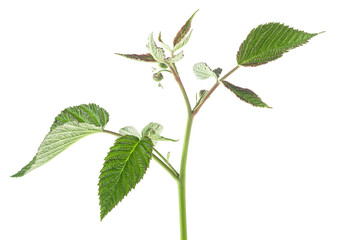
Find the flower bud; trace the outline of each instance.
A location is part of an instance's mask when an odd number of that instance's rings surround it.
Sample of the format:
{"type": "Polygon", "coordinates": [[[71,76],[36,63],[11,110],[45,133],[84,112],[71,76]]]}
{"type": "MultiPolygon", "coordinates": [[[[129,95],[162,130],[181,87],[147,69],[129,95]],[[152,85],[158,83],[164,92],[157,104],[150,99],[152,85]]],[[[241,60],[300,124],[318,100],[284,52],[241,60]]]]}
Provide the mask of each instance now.
{"type": "Polygon", "coordinates": [[[163,76],[162,73],[158,72],[154,74],[153,75],[153,80],[157,81],[155,82],[161,82],[159,81],[163,80],[163,76]]]}
{"type": "Polygon", "coordinates": [[[169,68],[168,67],[165,63],[160,63],[158,64],[160,68],[165,69],[169,68]]]}

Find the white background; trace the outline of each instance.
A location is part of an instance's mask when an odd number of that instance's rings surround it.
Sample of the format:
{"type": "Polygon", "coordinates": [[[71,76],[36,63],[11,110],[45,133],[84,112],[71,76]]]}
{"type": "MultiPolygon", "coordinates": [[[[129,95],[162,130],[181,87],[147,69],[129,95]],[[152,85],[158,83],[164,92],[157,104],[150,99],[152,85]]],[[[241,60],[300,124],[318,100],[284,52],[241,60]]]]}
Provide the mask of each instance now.
{"type": "Polygon", "coordinates": [[[128,196],[100,223],[97,190],[98,175],[104,158],[115,138],[104,134],[95,134],[80,141],[45,165],[22,178],[9,178],[31,160],[57,114],[66,107],[92,102],[98,104],[110,113],[110,121],[106,128],[115,131],[127,125],[132,125],[139,129],[152,121],[161,123],[164,127],[163,136],[182,140],[177,143],[160,143],[157,148],[165,154],[170,150],[172,163],[178,170],[186,116],[184,101],[174,80],[166,74],[162,90],[152,79],[152,64],[135,62],[118,56],[113,53],[145,53],[147,37],[151,31],[156,35],[162,30],[162,40],[170,43],[180,28],[196,9],[200,9],[193,22],[194,33],[184,51],[185,57],[177,66],[192,102],[197,91],[211,88],[214,80],[198,81],[190,70],[195,63],[203,61],[213,68],[222,67],[225,73],[236,66],[236,51],[250,30],[259,24],[273,21],[280,22],[311,33],[325,31],[304,46],[291,51],[277,61],[255,68],[241,68],[228,79],[234,84],[254,90],[272,109],[255,108],[239,100],[222,86],[218,88],[199,113],[194,122],[188,162],[187,183],[188,225],[189,239],[270,240],[338,240],[338,222],[337,83],[337,20],[335,1],[270,1],[156,1],[28,1],[2,0],[0,4],[0,41],[1,155],[0,180],[1,187],[0,208],[0,239],[11,240],[24,239],[127,239],[168,240],[179,239],[178,206],[176,184],[156,162],[152,162],[144,178],[128,196]]]}

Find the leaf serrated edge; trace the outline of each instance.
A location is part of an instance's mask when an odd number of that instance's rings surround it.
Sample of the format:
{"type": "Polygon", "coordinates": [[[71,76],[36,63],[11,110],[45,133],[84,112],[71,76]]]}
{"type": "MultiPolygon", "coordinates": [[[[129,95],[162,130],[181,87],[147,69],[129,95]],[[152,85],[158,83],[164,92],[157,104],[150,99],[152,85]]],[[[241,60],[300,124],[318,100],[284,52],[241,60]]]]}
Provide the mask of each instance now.
{"type": "Polygon", "coordinates": [[[193,13],[193,14],[186,22],[181,28],[175,37],[173,41],[174,48],[183,38],[184,38],[189,31],[191,27],[191,23],[193,18],[195,15],[199,10],[198,8],[198,10],[193,13]]]}
{"type": "Polygon", "coordinates": [[[128,58],[134,60],[144,62],[157,62],[154,58],[150,53],[142,54],[128,54],[114,53],[117,55],[128,58]]]}

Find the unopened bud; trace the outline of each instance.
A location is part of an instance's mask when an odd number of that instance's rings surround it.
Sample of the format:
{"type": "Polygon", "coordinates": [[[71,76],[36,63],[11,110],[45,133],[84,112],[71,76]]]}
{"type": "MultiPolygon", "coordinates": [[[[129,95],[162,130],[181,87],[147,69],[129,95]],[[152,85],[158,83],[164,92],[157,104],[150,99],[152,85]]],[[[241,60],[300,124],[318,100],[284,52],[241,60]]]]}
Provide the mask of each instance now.
{"type": "Polygon", "coordinates": [[[165,63],[160,63],[158,64],[160,68],[165,69],[169,68],[168,67],[165,63]]]}
{"type": "Polygon", "coordinates": [[[205,90],[200,90],[199,92],[199,96],[200,98],[204,97],[207,93],[209,91],[205,90]]]}
{"type": "Polygon", "coordinates": [[[153,75],[153,80],[157,81],[155,82],[161,82],[159,81],[163,80],[163,76],[162,73],[158,72],[154,74],[153,75]]]}

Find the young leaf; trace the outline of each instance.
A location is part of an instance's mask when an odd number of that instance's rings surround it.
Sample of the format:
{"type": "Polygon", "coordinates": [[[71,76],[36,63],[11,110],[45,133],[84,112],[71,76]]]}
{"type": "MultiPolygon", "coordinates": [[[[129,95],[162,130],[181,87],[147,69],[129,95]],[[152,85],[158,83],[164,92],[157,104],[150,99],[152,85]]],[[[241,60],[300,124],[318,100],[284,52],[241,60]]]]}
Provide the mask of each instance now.
{"type": "Polygon", "coordinates": [[[48,133],[38,149],[38,150],[32,161],[25,166],[17,173],[11,177],[20,177],[49,161],[77,141],[82,138],[93,133],[102,132],[109,119],[108,113],[97,105],[93,104],[83,104],[81,105],[67,108],[60,113],[55,119],[48,133]]]}
{"type": "Polygon", "coordinates": [[[148,44],[149,50],[154,59],[159,62],[163,62],[165,59],[165,54],[163,49],[158,47],[157,46],[153,38],[153,34],[152,32],[149,36],[148,40],[148,44]]]}
{"type": "Polygon", "coordinates": [[[177,34],[173,41],[174,46],[176,46],[188,33],[191,27],[191,23],[194,16],[198,11],[198,9],[187,21],[182,27],[177,34]]]}
{"type": "Polygon", "coordinates": [[[175,63],[181,60],[184,56],[183,51],[182,51],[176,55],[172,58],[171,58],[169,62],[171,63],[175,63]]]}
{"type": "Polygon", "coordinates": [[[153,144],[149,138],[145,137],[140,139],[134,136],[127,135],[118,138],[105,159],[105,160],[99,179],[99,192],[101,212],[101,220],[130,192],[143,177],[149,165],[149,162],[152,156],[153,144]]]}
{"type": "Polygon", "coordinates": [[[246,102],[254,106],[259,107],[264,107],[271,108],[261,100],[258,95],[257,95],[252,91],[248,89],[239,87],[232,84],[226,81],[222,81],[222,82],[224,85],[226,87],[234,93],[237,97],[246,102]]]}
{"type": "Polygon", "coordinates": [[[104,131],[102,127],[98,127],[92,124],[75,122],[68,122],[55,128],[47,134],[45,138],[41,144],[33,160],[24,167],[17,173],[11,177],[20,177],[48,162],[60,153],[76,142],[82,138],[91,134],[104,131]]]}
{"type": "Polygon", "coordinates": [[[119,132],[120,134],[124,135],[128,135],[137,136],[135,137],[141,138],[141,137],[140,133],[133,127],[131,126],[127,126],[125,127],[120,129],[119,132]]]}
{"type": "Polygon", "coordinates": [[[116,53],[117,55],[125,57],[131,59],[144,62],[156,62],[156,61],[150,53],[144,54],[124,54],[116,53]]]}
{"type": "Polygon", "coordinates": [[[208,77],[213,77],[217,80],[218,79],[216,73],[210,69],[210,68],[206,63],[202,63],[202,62],[200,63],[196,63],[193,67],[193,71],[197,78],[201,80],[204,80],[210,78],[208,77]]]}
{"type": "Polygon", "coordinates": [[[160,32],[158,37],[158,41],[161,43],[162,47],[166,49],[167,51],[172,52],[171,48],[166,44],[162,41],[161,34],[161,32],[160,32]]]}
{"type": "Polygon", "coordinates": [[[243,42],[240,47],[237,54],[237,61],[239,65],[246,66],[256,66],[264,64],[277,59],[281,57],[285,53],[292,49],[302,45],[308,42],[308,40],[317,35],[319,33],[312,34],[297,30],[279,23],[269,23],[260,25],[252,30],[247,37],[243,42]]]}
{"type": "Polygon", "coordinates": [[[154,123],[152,122],[150,123],[142,129],[142,137],[149,137],[155,145],[157,142],[158,141],[173,141],[175,142],[179,140],[175,140],[167,138],[166,138],[160,135],[163,129],[163,126],[157,123],[154,123]]]}
{"type": "Polygon", "coordinates": [[[193,30],[191,30],[187,37],[186,37],[179,42],[178,43],[178,44],[174,46],[173,52],[177,51],[178,50],[186,45],[190,39],[192,31],[193,30]]]}

